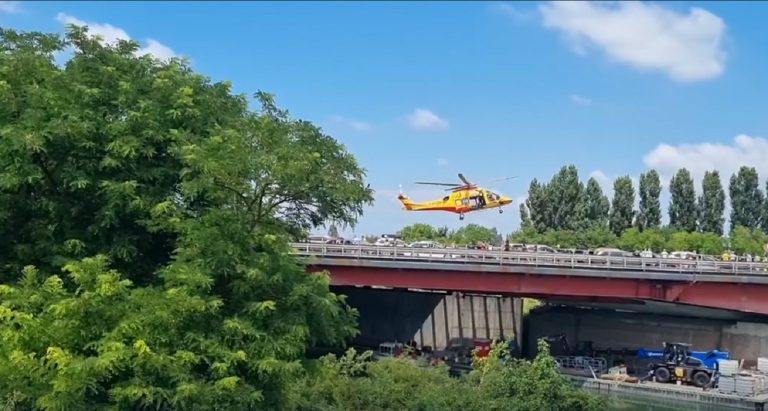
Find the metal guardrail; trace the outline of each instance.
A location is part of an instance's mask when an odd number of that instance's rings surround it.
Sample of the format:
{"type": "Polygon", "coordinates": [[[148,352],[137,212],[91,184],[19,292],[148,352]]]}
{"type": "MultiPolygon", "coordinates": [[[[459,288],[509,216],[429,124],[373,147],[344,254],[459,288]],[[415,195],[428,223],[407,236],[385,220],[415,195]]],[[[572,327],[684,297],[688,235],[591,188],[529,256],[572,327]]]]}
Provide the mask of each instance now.
{"type": "Polygon", "coordinates": [[[533,252],[525,252],[469,250],[446,248],[420,248],[385,246],[349,245],[306,243],[292,243],[296,255],[305,256],[358,259],[416,261],[429,262],[501,265],[506,266],[561,267],[575,269],[614,270],[669,273],[755,275],[768,276],[768,262],[747,262],[696,260],[669,258],[619,257],[581,254],[533,252]]]}
{"type": "Polygon", "coordinates": [[[604,374],[608,372],[607,360],[602,357],[572,356],[555,356],[554,359],[557,365],[560,367],[568,369],[585,370],[590,370],[594,375],[595,371],[599,374],[604,374]]]}

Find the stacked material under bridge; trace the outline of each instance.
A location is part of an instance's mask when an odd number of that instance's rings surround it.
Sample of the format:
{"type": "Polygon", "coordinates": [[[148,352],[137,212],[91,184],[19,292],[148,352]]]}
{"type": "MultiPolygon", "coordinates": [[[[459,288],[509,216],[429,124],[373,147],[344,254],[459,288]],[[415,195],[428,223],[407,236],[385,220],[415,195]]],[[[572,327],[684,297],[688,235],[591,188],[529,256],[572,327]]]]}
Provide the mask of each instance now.
{"type": "Polygon", "coordinates": [[[333,286],[332,291],[347,296],[347,302],[359,312],[359,325],[360,335],[354,340],[355,344],[372,347],[386,341],[395,341],[404,342],[414,340],[421,346],[429,346],[439,350],[445,348],[452,339],[501,339],[510,340],[522,335],[522,302],[520,298],[506,297],[498,295],[480,295],[460,293],[433,292],[421,290],[388,289],[365,287],[333,286]]]}

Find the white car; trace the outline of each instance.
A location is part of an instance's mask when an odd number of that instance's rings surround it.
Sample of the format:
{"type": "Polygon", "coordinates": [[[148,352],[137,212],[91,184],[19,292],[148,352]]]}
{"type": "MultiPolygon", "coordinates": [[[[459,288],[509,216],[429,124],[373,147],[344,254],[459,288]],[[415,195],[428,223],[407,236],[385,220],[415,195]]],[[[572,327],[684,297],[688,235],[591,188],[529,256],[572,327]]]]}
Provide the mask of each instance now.
{"type": "MultiPolygon", "coordinates": [[[[418,248],[429,249],[441,249],[446,247],[436,241],[426,240],[424,241],[418,241],[408,244],[407,247],[414,249],[420,249],[418,248]]],[[[404,255],[407,256],[411,256],[423,258],[444,258],[446,255],[440,251],[439,253],[423,251],[423,252],[414,250],[413,252],[405,252],[404,255]]]]}

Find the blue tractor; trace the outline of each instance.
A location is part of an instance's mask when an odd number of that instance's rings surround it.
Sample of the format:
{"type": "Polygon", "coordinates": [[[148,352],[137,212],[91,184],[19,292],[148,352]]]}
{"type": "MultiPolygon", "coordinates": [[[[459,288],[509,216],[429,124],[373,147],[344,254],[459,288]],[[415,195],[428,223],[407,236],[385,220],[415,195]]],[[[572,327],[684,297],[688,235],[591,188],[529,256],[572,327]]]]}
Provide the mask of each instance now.
{"type": "Polygon", "coordinates": [[[663,350],[659,356],[656,350],[638,350],[638,358],[642,355],[651,358],[658,359],[649,365],[650,374],[655,377],[657,382],[665,383],[679,380],[684,383],[691,383],[697,387],[703,388],[711,381],[717,369],[717,360],[730,358],[730,353],[720,351],[698,352],[695,357],[689,349],[691,344],[681,343],[665,343],[663,350]]]}
{"type": "MultiPolygon", "coordinates": [[[[726,360],[730,359],[730,352],[715,350],[708,351],[690,351],[689,355],[694,358],[701,360],[706,367],[713,369],[717,369],[717,362],[720,360],[726,360]]],[[[642,359],[659,359],[663,358],[665,350],[661,349],[652,349],[640,348],[637,352],[637,358],[642,359]]]]}

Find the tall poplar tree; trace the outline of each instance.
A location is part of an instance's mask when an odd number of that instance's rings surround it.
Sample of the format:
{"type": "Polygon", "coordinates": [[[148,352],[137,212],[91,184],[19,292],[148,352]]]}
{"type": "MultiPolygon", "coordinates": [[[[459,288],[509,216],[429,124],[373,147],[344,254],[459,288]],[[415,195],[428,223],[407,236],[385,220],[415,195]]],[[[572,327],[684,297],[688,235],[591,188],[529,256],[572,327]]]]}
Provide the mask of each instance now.
{"type": "Polygon", "coordinates": [[[583,189],[583,184],[579,181],[578,172],[574,165],[568,165],[561,168],[558,173],[554,175],[547,187],[549,206],[551,210],[551,223],[548,228],[556,230],[576,230],[579,217],[578,212],[583,189]]]}
{"type": "Polygon", "coordinates": [[[531,182],[529,187],[528,194],[525,204],[531,224],[537,232],[543,232],[552,227],[551,209],[552,209],[551,203],[548,198],[547,185],[540,183],[534,178],[531,182]]]}
{"type": "Polygon", "coordinates": [[[671,199],[669,205],[670,226],[676,229],[688,232],[696,231],[697,211],[694,184],[689,171],[685,168],[681,168],[672,178],[670,182],[670,189],[671,199]]]}
{"type": "Polygon", "coordinates": [[[635,193],[630,176],[623,176],[617,178],[614,182],[614,194],[609,217],[610,229],[617,235],[621,235],[626,228],[631,228],[635,212],[634,209],[635,193]]]}
{"type": "Polygon", "coordinates": [[[639,208],[636,223],[639,229],[655,228],[661,225],[661,213],[660,200],[661,186],[659,174],[655,170],[651,170],[640,175],[639,186],[639,208]]]}
{"type": "Polygon", "coordinates": [[[610,203],[608,197],[603,192],[599,184],[595,178],[590,177],[583,192],[580,207],[580,228],[584,229],[597,226],[604,227],[607,225],[610,208],[610,203]]]}
{"type": "Polygon", "coordinates": [[[705,172],[702,182],[702,194],[698,200],[698,222],[699,230],[703,232],[708,232],[723,235],[725,200],[725,194],[722,185],[719,172],[715,170],[705,172]]]}
{"type": "Polygon", "coordinates": [[[743,226],[749,228],[760,228],[762,220],[762,214],[764,198],[764,193],[760,190],[758,180],[758,173],[754,167],[742,166],[736,173],[731,176],[729,187],[729,193],[731,205],[730,222],[731,231],[735,226],[743,226]]]}

